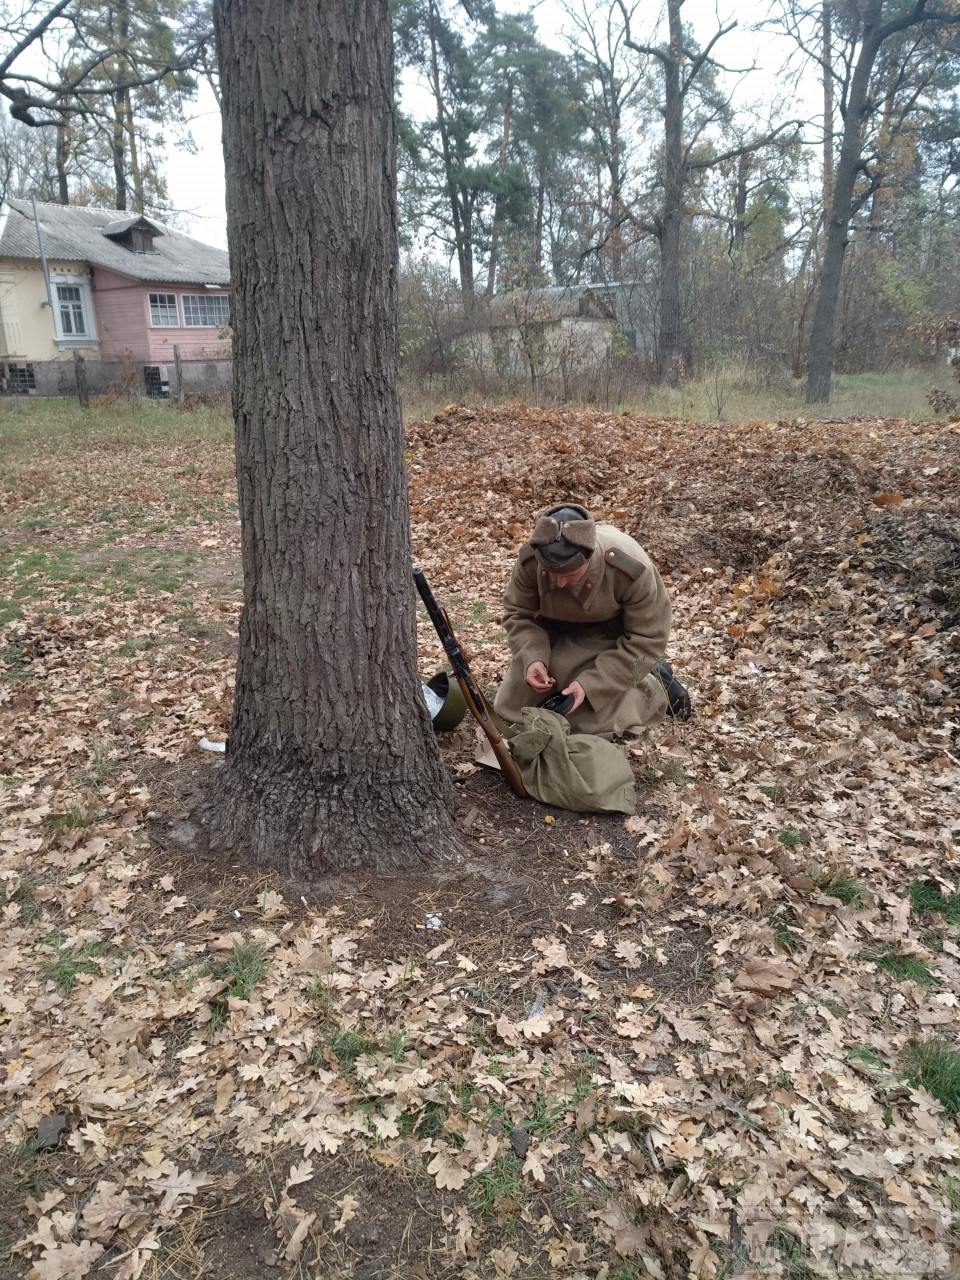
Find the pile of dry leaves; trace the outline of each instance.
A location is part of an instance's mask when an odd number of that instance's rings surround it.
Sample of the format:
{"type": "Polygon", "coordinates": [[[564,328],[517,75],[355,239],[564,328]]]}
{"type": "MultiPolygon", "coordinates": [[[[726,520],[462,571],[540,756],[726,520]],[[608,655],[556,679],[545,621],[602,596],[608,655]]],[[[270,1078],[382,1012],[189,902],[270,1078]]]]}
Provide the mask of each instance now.
{"type": "MultiPolygon", "coordinates": [[[[42,1280],[292,1276],[524,1278],[949,1275],[960,1251],[960,1057],[956,1042],[960,965],[958,680],[960,563],[956,426],[896,422],[696,424],[512,406],[452,408],[409,431],[414,550],[463,635],[481,682],[494,682],[505,660],[498,601],[515,552],[542,507],[572,497],[639,538],[661,566],[675,606],[674,660],[698,714],[629,745],[642,799],[638,818],[586,818],[515,800],[494,775],[476,768],[466,727],[445,743],[470,859],[431,877],[335,880],[309,896],[247,867],[188,863],[151,845],[148,822],[219,766],[195,744],[227,726],[239,601],[229,444],[159,438],[138,448],[104,427],[67,459],[49,440],[18,459],[4,478],[2,688],[0,1018],[2,1057],[0,1271],[42,1280]]],[[[425,617],[420,632],[424,675],[441,664],[425,617]]]]}

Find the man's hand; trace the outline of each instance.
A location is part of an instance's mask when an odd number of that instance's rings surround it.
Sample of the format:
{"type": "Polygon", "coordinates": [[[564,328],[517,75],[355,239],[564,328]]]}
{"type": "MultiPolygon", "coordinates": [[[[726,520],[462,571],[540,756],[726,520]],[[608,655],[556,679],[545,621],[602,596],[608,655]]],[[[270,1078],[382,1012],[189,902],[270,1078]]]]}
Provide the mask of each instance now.
{"type": "Polygon", "coordinates": [[[571,695],[575,698],[573,705],[567,713],[568,716],[572,714],[581,706],[585,698],[585,691],[582,686],[578,681],[574,681],[561,692],[565,695],[571,695]]]}
{"type": "Polygon", "coordinates": [[[544,663],[540,661],[535,661],[528,666],[525,675],[526,683],[538,693],[544,693],[553,688],[556,682],[550,675],[544,663]]]}

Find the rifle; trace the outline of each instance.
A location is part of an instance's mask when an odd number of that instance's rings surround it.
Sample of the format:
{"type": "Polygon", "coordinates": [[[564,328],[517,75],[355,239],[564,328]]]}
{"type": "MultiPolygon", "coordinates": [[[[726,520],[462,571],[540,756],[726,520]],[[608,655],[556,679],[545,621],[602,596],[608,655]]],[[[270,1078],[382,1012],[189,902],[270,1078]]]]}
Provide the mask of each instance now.
{"type": "Polygon", "coordinates": [[[467,707],[488,739],[501,770],[515,794],[523,799],[527,794],[521,776],[505,742],[497,729],[485,700],[477,688],[466,660],[455,636],[446,611],[440,608],[421,568],[413,567],[413,576],[416,587],[440,640],[464,697],[467,707]]]}

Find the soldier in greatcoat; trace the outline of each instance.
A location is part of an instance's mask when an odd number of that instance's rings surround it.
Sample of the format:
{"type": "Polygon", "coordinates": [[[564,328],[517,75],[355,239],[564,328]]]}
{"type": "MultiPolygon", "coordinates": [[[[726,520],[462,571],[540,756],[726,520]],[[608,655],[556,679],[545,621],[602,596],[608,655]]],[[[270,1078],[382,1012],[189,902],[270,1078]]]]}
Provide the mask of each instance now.
{"type": "Polygon", "coordinates": [[[521,548],[505,595],[503,620],[513,659],[495,698],[495,710],[508,721],[519,721],[523,707],[535,706],[556,691],[574,699],[566,715],[574,732],[617,734],[635,732],[668,714],[684,720],[690,716],[690,699],[665,660],[671,620],[670,603],[658,570],[638,542],[609,524],[595,522],[584,507],[568,504],[552,508],[540,517],[528,542],[521,548]]]}

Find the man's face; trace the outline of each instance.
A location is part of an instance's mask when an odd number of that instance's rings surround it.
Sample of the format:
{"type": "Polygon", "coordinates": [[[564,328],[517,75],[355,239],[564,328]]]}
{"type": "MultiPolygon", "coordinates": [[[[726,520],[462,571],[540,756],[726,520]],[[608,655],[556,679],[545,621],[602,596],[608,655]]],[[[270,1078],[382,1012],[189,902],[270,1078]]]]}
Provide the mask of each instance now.
{"type": "Polygon", "coordinates": [[[589,562],[584,564],[578,569],[570,573],[563,574],[551,572],[549,573],[551,584],[554,588],[561,589],[575,585],[585,577],[589,568],[589,562]]]}

